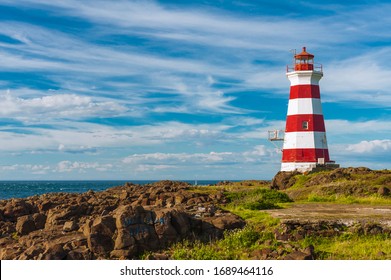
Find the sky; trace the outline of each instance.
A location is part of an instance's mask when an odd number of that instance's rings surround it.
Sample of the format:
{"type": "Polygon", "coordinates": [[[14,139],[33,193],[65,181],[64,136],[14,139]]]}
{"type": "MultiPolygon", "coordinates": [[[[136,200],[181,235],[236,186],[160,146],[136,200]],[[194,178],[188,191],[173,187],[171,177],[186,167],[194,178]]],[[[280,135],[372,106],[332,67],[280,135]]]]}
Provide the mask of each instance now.
{"type": "Polygon", "coordinates": [[[51,0],[0,0],[0,180],[100,180],[107,179],[130,180],[204,180],[271,179],[280,169],[281,151],[266,139],[268,130],[284,129],[290,86],[286,76],[286,65],[292,63],[292,50],[300,51],[304,45],[315,57],[315,63],[322,63],[324,74],[320,86],[330,157],[342,166],[364,166],[374,169],[390,169],[391,147],[391,5],[388,1],[243,1],[207,0],[203,1],[51,0]]]}

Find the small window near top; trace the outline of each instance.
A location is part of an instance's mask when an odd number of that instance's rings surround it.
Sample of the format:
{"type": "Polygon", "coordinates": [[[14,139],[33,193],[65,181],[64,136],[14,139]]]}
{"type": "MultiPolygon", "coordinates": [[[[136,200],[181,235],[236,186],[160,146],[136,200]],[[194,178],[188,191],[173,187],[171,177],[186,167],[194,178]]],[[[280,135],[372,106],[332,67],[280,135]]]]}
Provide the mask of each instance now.
{"type": "Polygon", "coordinates": [[[302,129],[304,130],[308,130],[308,121],[303,121],[302,124],[302,129]]]}

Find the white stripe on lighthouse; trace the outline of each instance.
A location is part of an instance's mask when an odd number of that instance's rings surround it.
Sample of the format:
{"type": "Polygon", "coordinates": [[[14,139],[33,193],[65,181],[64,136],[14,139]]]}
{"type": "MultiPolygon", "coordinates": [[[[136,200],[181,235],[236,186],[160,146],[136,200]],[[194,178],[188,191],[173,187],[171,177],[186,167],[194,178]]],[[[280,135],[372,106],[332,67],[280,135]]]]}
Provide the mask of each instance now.
{"type": "Polygon", "coordinates": [[[287,115],[309,114],[313,114],[322,115],[322,111],[321,100],[317,98],[297,98],[295,99],[290,99],[288,105],[288,111],[287,115]]]}
{"type": "Polygon", "coordinates": [[[316,149],[314,148],[323,149],[327,149],[327,145],[326,134],[325,132],[315,132],[311,131],[309,132],[286,132],[284,138],[284,142],[283,149],[316,149]]]}
{"type": "Polygon", "coordinates": [[[281,171],[291,171],[296,170],[300,172],[305,172],[317,166],[315,162],[286,162],[288,163],[283,162],[281,165],[281,171]]]}
{"type": "Polygon", "coordinates": [[[291,86],[300,85],[309,85],[307,84],[315,85],[319,85],[319,80],[322,78],[323,74],[322,72],[314,71],[296,71],[294,72],[289,72],[286,74],[291,83],[291,86]]]}

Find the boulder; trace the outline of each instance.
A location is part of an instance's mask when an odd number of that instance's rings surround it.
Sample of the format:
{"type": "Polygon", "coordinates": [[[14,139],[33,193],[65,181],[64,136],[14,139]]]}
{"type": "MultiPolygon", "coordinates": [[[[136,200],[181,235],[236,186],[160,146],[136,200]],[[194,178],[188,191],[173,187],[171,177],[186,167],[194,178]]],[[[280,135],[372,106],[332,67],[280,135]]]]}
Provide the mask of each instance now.
{"type": "Polygon", "coordinates": [[[46,212],[50,209],[56,206],[56,204],[54,204],[54,203],[50,201],[45,200],[41,202],[38,205],[38,210],[41,212],[46,212]]]}
{"type": "Polygon", "coordinates": [[[39,259],[44,260],[62,260],[66,259],[67,254],[62,245],[58,244],[54,244],[53,246],[48,247],[44,253],[39,257],[39,259]]]}
{"type": "Polygon", "coordinates": [[[133,248],[128,248],[130,249],[124,249],[114,250],[110,252],[110,258],[115,259],[125,260],[133,257],[134,256],[134,252],[133,248]]]}
{"type": "MultiPolygon", "coordinates": [[[[147,251],[155,252],[183,239],[201,238],[207,240],[212,237],[221,237],[224,230],[243,226],[244,222],[235,215],[215,209],[214,203],[224,198],[224,193],[218,193],[215,197],[208,194],[187,191],[189,184],[180,182],[162,181],[150,185],[140,186],[132,184],[122,187],[116,187],[100,192],[91,191],[81,194],[55,193],[32,197],[25,199],[15,199],[0,201],[0,236],[6,237],[0,244],[0,254],[2,258],[13,259],[122,259],[136,258],[140,253],[147,251]],[[199,213],[196,209],[203,209],[199,213]]],[[[162,256],[155,258],[164,259],[169,257],[162,256]]]]}
{"type": "Polygon", "coordinates": [[[294,176],[295,176],[299,174],[302,174],[296,171],[291,172],[279,171],[274,177],[272,180],[271,187],[272,189],[283,190],[289,188],[294,185],[296,181],[294,176]]]}
{"type": "Polygon", "coordinates": [[[46,220],[47,218],[45,214],[40,213],[36,213],[32,215],[32,218],[35,224],[35,226],[37,230],[42,229],[45,227],[46,220]]]}
{"type": "Polygon", "coordinates": [[[117,237],[115,241],[114,250],[131,249],[135,250],[134,251],[135,254],[136,250],[136,241],[134,237],[130,235],[128,230],[124,229],[120,229],[118,232],[117,237]],[[131,247],[133,248],[128,248],[131,247]]]}
{"type": "Polygon", "coordinates": [[[172,225],[175,229],[177,233],[183,237],[184,237],[190,233],[191,231],[191,227],[189,217],[186,213],[174,210],[170,213],[171,215],[171,223],[172,225]]]}
{"type": "Polygon", "coordinates": [[[178,233],[174,227],[171,222],[171,211],[167,210],[156,210],[155,213],[154,228],[160,243],[163,246],[170,244],[179,240],[180,238],[178,233]]]}
{"type": "Polygon", "coordinates": [[[120,206],[115,210],[116,222],[116,228],[120,229],[124,228],[141,223],[142,221],[146,221],[148,223],[153,223],[153,218],[150,211],[145,211],[143,207],[139,206],[123,205],[124,206],[120,206]]]}
{"type": "Polygon", "coordinates": [[[297,251],[293,251],[295,252],[290,253],[283,258],[285,260],[312,260],[314,259],[313,255],[307,252],[297,251]]]}
{"type": "Polygon", "coordinates": [[[92,254],[91,253],[88,249],[84,248],[77,248],[79,249],[75,249],[68,252],[66,258],[68,260],[92,260],[93,258],[92,254]]]}
{"type": "Polygon", "coordinates": [[[97,233],[93,234],[91,234],[87,237],[87,241],[88,247],[94,254],[98,256],[107,257],[107,255],[112,249],[113,251],[114,244],[112,238],[108,236],[97,233]]]}
{"type": "Polygon", "coordinates": [[[35,223],[32,217],[32,215],[26,215],[17,218],[16,229],[16,230],[19,234],[24,235],[28,234],[31,232],[36,230],[37,229],[35,225],[35,223]]]}
{"type": "Polygon", "coordinates": [[[380,187],[378,190],[378,194],[382,196],[386,196],[390,195],[390,189],[384,186],[380,187]]]}
{"type": "Polygon", "coordinates": [[[109,252],[113,250],[114,246],[113,236],[116,228],[115,225],[115,219],[111,216],[104,216],[102,217],[98,217],[92,222],[90,227],[87,225],[84,230],[85,236],[86,234],[88,247],[92,252],[98,256],[104,256],[104,257],[108,256],[109,252]]]}
{"type": "Polygon", "coordinates": [[[42,246],[38,246],[32,245],[27,249],[20,255],[19,260],[23,260],[38,259],[39,255],[43,253],[45,251],[43,247],[42,246]]]}
{"type": "Polygon", "coordinates": [[[8,246],[10,247],[0,248],[0,260],[16,260],[23,251],[19,246],[8,246]]]}
{"type": "Polygon", "coordinates": [[[238,228],[243,228],[245,224],[245,222],[240,217],[230,213],[226,213],[225,215],[219,216],[215,218],[211,218],[209,219],[214,226],[218,229],[223,230],[230,230],[238,228]]]}
{"type": "Polygon", "coordinates": [[[68,221],[64,223],[63,230],[65,232],[69,232],[77,230],[79,228],[78,224],[74,221],[68,221]]]}
{"type": "Polygon", "coordinates": [[[28,215],[33,213],[36,209],[29,203],[22,199],[11,199],[5,206],[3,210],[3,214],[4,218],[14,222],[16,221],[18,217],[28,215]]]}

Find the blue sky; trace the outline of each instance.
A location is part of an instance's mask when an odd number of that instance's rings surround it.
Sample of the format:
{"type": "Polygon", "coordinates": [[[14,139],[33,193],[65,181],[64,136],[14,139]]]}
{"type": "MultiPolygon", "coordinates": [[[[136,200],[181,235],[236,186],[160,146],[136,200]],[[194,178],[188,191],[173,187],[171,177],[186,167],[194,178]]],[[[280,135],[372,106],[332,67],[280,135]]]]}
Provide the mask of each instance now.
{"type": "Polygon", "coordinates": [[[285,75],[285,67],[292,62],[291,48],[299,50],[304,46],[315,55],[316,62],[323,64],[324,76],[320,85],[330,153],[331,157],[343,166],[365,166],[375,169],[390,169],[391,142],[391,4],[386,1],[252,1],[148,1],[0,0],[0,178],[4,180],[38,179],[270,179],[279,170],[281,155],[267,139],[267,130],[284,128],[290,84],[285,75]]]}

